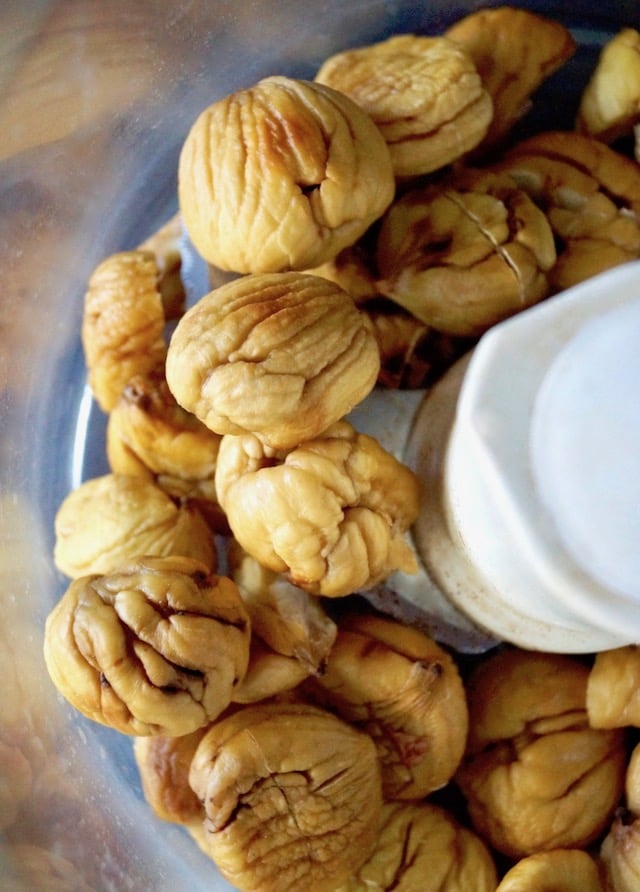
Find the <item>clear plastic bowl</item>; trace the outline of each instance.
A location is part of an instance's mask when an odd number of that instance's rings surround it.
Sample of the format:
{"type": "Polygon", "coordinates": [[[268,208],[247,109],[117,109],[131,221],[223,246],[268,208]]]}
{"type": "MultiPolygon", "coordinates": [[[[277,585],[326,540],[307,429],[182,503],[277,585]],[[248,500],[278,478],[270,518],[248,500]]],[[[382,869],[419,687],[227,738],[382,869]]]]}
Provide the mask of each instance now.
{"type": "MultiPolygon", "coordinates": [[[[223,890],[230,888],[182,829],[155,819],[143,801],[128,738],[85,721],[60,700],[46,674],[42,656],[43,619],[67,585],[52,563],[53,519],[57,507],[73,485],[106,469],[103,446],[104,420],[87,396],[79,331],[86,279],[99,260],[114,251],[135,247],[176,211],[176,164],[181,143],[200,109],[231,91],[275,72],[311,78],[324,58],[336,50],[404,31],[436,33],[479,4],[439,2],[255,0],[251,2],[96,0],[5,0],[0,9],[0,247],[3,275],[0,302],[0,677],[0,883],[3,889],[223,890]],[[56,863],[43,866],[41,879],[12,879],[11,850],[18,866],[37,851],[67,859],[83,880],[56,873],[56,863]]],[[[542,87],[524,128],[570,128],[579,94],[603,41],[625,24],[638,27],[637,0],[602,5],[561,1],[525,4],[570,26],[581,47],[574,58],[542,87]]]]}

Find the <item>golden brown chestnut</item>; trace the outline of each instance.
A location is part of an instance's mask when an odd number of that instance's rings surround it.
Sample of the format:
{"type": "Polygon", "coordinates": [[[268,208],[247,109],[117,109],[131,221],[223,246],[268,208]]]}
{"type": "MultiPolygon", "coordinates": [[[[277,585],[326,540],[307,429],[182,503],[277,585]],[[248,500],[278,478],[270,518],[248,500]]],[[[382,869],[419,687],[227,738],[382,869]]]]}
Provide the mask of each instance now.
{"type": "Polygon", "coordinates": [[[370,855],[376,840],[382,801],[378,761],[372,739],[331,714],[303,703],[249,705],[214,724],[200,743],[193,759],[189,781],[205,809],[204,831],[199,837],[201,846],[209,854],[224,877],[240,890],[268,892],[323,892],[346,880],[370,855]]]}
{"type": "Polygon", "coordinates": [[[235,584],[229,578],[213,576],[205,565],[186,557],[142,558],[109,574],[81,577],[73,582],[46,619],[44,651],[48,672],[57,688],[73,706],[90,719],[136,737],[157,734],[180,737],[207,725],[229,705],[234,689],[246,672],[249,656],[250,629],[248,617],[235,584]]]}
{"type": "Polygon", "coordinates": [[[134,375],[147,373],[164,362],[167,347],[164,338],[165,315],[159,284],[159,269],[152,251],[123,251],[105,258],[91,274],[84,300],[84,312],[82,326],[82,340],[90,387],[97,402],[105,412],[111,410],[125,387],[134,375]]]}
{"type": "Polygon", "coordinates": [[[556,849],[534,854],[521,859],[506,872],[498,886],[496,892],[562,892],[605,892],[596,860],[588,852],[578,849],[556,849]]]}
{"type": "Polygon", "coordinates": [[[576,121],[576,129],[610,144],[619,137],[631,133],[640,120],[640,32],[633,28],[623,28],[603,46],[596,66],[582,94],[576,121]]]}
{"type": "Polygon", "coordinates": [[[467,683],[470,723],[468,750],[455,778],[466,799],[474,826],[494,848],[513,858],[559,848],[588,846],[605,830],[619,802],[623,789],[626,754],[622,732],[595,729],[589,725],[586,707],[588,667],[575,657],[507,648],[489,657],[475,668],[467,683]]]}
{"type": "Polygon", "coordinates": [[[640,727],[640,648],[634,644],[597,653],[588,678],[587,691],[587,707],[590,724],[596,728],[621,728],[629,726],[640,727]]]}
{"type": "Polygon", "coordinates": [[[177,555],[193,558],[204,563],[210,569],[215,569],[217,559],[213,533],[198,510],[192,506],[178,504],[153,481],[140,476],[116,474],[105,474],[100,477],[89,479],[68,494],[59,507],[55,519],[55,534],[54,559],[57,567],[70,578],[110,572],[123,563],[140,555],[177,555]]]}
{"type": "Polygon", "coordinates": [[[462,825],[448,811],[427,802],[415,803],[385,803],[383,807],[377,844],[370,858],[348,881],[338,887],[334,892],[367,892],[396,889],[406,892],[494,892],[497,883],[496,870],[490,850],[478,835],[462,825]]]}
{"type": "Polygon", "coordinates": [[[640,257],[640,167],[635,161],[587,134],[569,131],[551,131],[537,134],[517,144],[493,168],[508,173],[545,213],[556,239],[558,258],[548,275],[552,292],[561,291],[607,269],[640,257]]]}
{"type": "Polygon", "coordinates": [[[445,786],[453,777],[465,751],[468,725],[468,712],[465,691],[457,667],[450,655],[433,640],[421,632],[393,620],[372,615],[355,615],[341,619],[338,634],[324,670],[315,680],[321,700],[345,719],[368,733],[375,742],[382,768],[383,793],[386,799],[422,799],[430,793],[445,786]]]}
{"type": "Polygon", "coordinates": [[[273,449],[289,449],[322,433],[368,395],[375,384],[381,362],[369,319],[358,310],[350,296],[335,284],[323,278],[300,273],[251,274],[221,286],[203,298],[182,317],[170,341],[166,367],[167,384],[177,401],[218,435],[252,433],[273,449]]]}
{"type": "Polygon", "coordinates": [[[402,195],[383,217],[378,237],[377,260],[380,275],[379,290],[426,324],[447,334],[465,337],[479,336],[492,325],[538,302],[549,293],[548,274],[557,259],[551,228],[544,214],[511,177],[486,171],[468,169],[455,174],[443,182],[413,188],[402,195]]]}
{"type": "Polygon", "coordinates": [[[382,448],[375,439],[359,433],[344,420],[331,426],[325,433],[284,454],[267,450],[255,436],[225,436],[222,440],[216,473],[216,491],[234,536],[244,550],[272,572],[286,573],[292,583],[314,594],[339,597],[376,583],[396,569],[415,571],[416,557],[404,535],[418,512],[418,483],[414,473],[382,448]]]}
{"type": "Polygon", "coordinates": [[[401,34],[371,45],[344,50],[326,59],[314,79],[349,96],[370,115],[387,142],[396,178],[412,177],[432,172],[456,161],[483,140],[492,119],[493,104],[470,55],[463,46],[444,37],[401,34]]]}
{"type": "Polygon", "coordinates": [[[180,154],[178,176],[179,203],[184,224],[197,250],[209,263],[224,270],[247,274],[311,268],[325,262],[349,244],[353,244],[384,211],[393,197],[395,183],[387,144],[371,118],[347,96],[322,84],[281,76],[271,76],[215,102],[201,113],[188,134],[180,154]]]}
{"type": "Polygon", "coordinates": [[[197,747],[207,730],[207,725],[187,735],[170,737],[159,735],[136,737],[134,741],[134,755],[139,774],[144,796],[156,816],[166,821],[187,826],[196,823],[201,823],[203,818],[202,805],[189,785],[189,774],[191,763],[197,747]]]}
{"type": "Polygon", "coordinates": [[[531,97],[546,79],[561,67],[575,52],[577,44],[569,29],[561,23],[527,10],[504,5],[493,9],[479,9],[458,20],[444,33],[448,38],[460,44],[469,54],[493,103],[493,116],[481,148],[490,148],[502,143],[514,125],[525,115],[532,105],[531,97]]]}

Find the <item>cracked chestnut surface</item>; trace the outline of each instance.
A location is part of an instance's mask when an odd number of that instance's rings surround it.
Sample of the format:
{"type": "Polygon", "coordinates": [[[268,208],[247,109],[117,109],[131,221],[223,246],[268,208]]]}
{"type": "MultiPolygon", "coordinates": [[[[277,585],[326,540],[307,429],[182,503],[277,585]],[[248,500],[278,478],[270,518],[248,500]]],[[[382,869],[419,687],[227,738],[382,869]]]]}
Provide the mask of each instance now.
{"type": "Polygon", "coordinates": [[[300,270],[324,263],[363,234],[392,201],[395,183],[387,144],[368,114],[344,94],[318,83],[274,75],[218,101],[201,113],[185,140],[179,160],[178,189],[180,208],[187,231],[200,254],[211,264],[222,269],[240,273],[300,270]]]}
{"type": "Polygon", "coordinates": [[[557,246],[558,260],[548,274],[552,292],[560,291],[614,266],[640,257],[640,166],[634,161],[587,134],[567,131],[550,131],[537,134],[517,144],[493,168],[508,173],[544,212],[552,229],[557,246]]]}
{"type": "Polygon", "coordinates": [[[467,684],[470,719],[467,752],[455,779],[465,797],[474,826],[491,845],[508,856],[519,857],[561,847],[586,847],[607,827],[622,793],[626,760],[623,733],[591,728],[586,709],[587,666],[576,659],[559,655],[506,649],[490,657],[475,668],[467,684]]]}
{"type": "Polygon", "coordinates": [[[378,237],[376,257],[380,275],[378,289],[426,324],[444,333],[464,337],[478,336],[494,324],[540,301],[550,292],[547,277],[557,258],[551,228],[544,214],[512,178],[487,171],[469,169],[457,173],[442,182],[414,188],[402,195],[383,217],[378,237]]]}
{"type": "Polygon", "coordinates": [[[465,691],[455,663],[445,650],[423,633],[386,618],[370,616],[350,616],[341,620],[337,637],[324,670],[317,678],[314,687],[319,693],[320,701],[334,709],[344,718],[370,735],[375,742],[382,768],[383,793],[386,799],[420,799],[445,786],[452,778],[463,756],[467,740],[468,712],[465,691]]]}
{"type": "Polygon", "coordinates": [[[46,620],[44,650],[48,671],[56,687],[76,709],[89,718],[128,734],[139,736],[154,734],[173,736],[188,734],[213,721],[229,704],[234,688],[246,672],[249,654],[250,624],[237,588],[229,578],[211,575],[205,565],[186,557],[143,558],[108,575],[93,575],[74,580],[46,620]]]}
{"type": "Polygon", "coordinates": [[[494,892],[497,880],[493,858],[481,838],[461,824],[448,812],[430,803],[387,803],[383,804],[376,848],[368,860],[350,879],[331,892],[369,892],[373,890],[401,890],[405,892],[494,892]]]}
{"type": "Polygon", "coordinates": [[[291,892],[304,889],[308,892],[324,892],[342,882],[366,860],[375,845],[382,800],[379,767],[372,739],[329,713],[306,704],[271,704],[248,706],[214,724],[199,745],[191,765],[190,784],[202,802],[205,812],[204,828],[199,837],[201,846],[213,859],[224,877],[240,890],[268,892],[291,892]]]}
{"type": "Polygon", "coordinates": [[[251,274],[217,288],[194,305],[180,321],[170,341],[166,367],[167,383],[176,400],[214,432],[225,434],[253,433],[267,446],[278,449],[291,448],[320,434],[367,396],[375,384],[380,365],[378,347],[369,321],[343,289],[323,278],[302,273],[251,274]]]}

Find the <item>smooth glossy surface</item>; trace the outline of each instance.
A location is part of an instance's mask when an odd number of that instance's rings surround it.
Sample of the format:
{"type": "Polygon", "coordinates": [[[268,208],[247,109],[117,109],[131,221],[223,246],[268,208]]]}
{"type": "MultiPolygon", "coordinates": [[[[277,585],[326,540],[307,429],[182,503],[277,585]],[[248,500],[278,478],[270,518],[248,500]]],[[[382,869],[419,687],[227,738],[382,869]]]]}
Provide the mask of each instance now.
{"type": "Polygon", "coordinates": [[[529,649],[563,652],[593,652],[636,642],[640,616],[635,576],[637,515],[635,466],[622,460],[640,427],[640,406],[635,398],[636,380],[629,357],[638,351],[638,326],[612,329],[606,323],[615,311],[637,309],[640,284],[640,263],[617,266],[494,327],[483,337],[466,362],[449,371],[428,395],[410,438],[411,465],[421,470],[427,491],[424,509],[416,526],[416,543],[430,574],[460,610],[505,639],[529,649]],[[595,562],[609,561],[609,574],[593,572],[595,562]],[[621,590],[616,583],[623,573],[632,588],[621,590]],[[575,531],[581,535],[581,552],[575,548],[575,531]],[[618,379],[629,373],[626,391],[618,379]],[[586,378],[597,379],[600,386],[589,387],[586,378]],[[597,450],[597,444],[609,441],[610,448],[597,450]],[[567,350],[573,359],[567,369],[567,350]],[[592,325],[599,332],[595,344],[592,325]],[[597,345],[608,347],[607,357],[597,345]]]}
{"type": "Polygon", "coordinates": [[[627,598],[633,603],[640,603],[640,474],[637,467],[640,450],[640,401],[637,394],[640,377],[640,267],[627,274],[629,302],[619,306],[610,298],[625,292],[620,276],[609,277],[606,289],[606,309],[579,329],[555,359],[541,386],[532,418],[532,468],[541,496],[563,544],[572,558],[607,590],[627,598]]]}

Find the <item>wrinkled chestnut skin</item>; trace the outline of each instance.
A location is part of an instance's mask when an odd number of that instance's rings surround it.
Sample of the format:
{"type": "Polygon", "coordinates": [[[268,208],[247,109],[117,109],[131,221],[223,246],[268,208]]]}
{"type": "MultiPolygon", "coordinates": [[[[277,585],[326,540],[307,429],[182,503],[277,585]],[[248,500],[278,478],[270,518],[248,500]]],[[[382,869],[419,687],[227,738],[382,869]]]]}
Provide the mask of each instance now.
{"type": "Polygon", "coordinates": [[[145,374],[163,363],[166,355],[164,332],[165,318],[162,297],[158,285],[160,273],[155,257],[151,251],[126,251],[112,255],[101,262],[91,275],[84,301],[84,312],[82,326],[82,340],[90,387],[99,406],[106,412],[111,410],[130,379],[137,374],[145,374]]]}
{"type": "Polygon", "coordinates": [[[543,299],[549,292],[547,274],[557,261],[551,228],[544,214],[511,177],[467,168],[444,181],[410,189],[395,201],[382,220],[378,237],[376,256],[380,277],[378,289],[426,324],[444,333],[462,337],[476,337],[496,323],[543,299]]]}
{"type": "Polygon", "coordinates": [[[605,892],[597,864],[593,857],[586,852],[578,849],[558,849],[534,854],[522,859],[507,871],[497,888],[496,892],[560,892],[605,892]]]}
{"type": "Polygon", "coordinates": [[[460,19],[445,32],[446,36],[466,49],[474,63],[493,104],[493,116],[481,148],[485,150],[502,143],[514,125],[531,107],[531,96],[546,79],[568,61],[575,52],[577,44],[569,30],[560,23],[529,11],[505,5],[494,9],[481,9],[460,19]]]}
{"type": "Polygon", "coordinates": [[[594,138],[582,133],[567,131],[551,131],[537,134],[515,145],[492,169],[508,173],[544,212],[553,231],[557,246],[557,261],[549,272],[549,282],[552,293],[563,290],[617,265],[640,257],[640,166],[634,161],[594,138]]]}
{"type": "Polygon", "coordinates": [[[323,432],[365,398],[376,383],[381,359],[368,317],[358,310],[350,296],[338,286],[323,278],[301,273],[276,273],[246,276],[219,287],[198,302],[181,319],[171,339],[166,364],[167,383],[176,400],[214,432],[221,434],[253,433],[275,450],[290,448],[323,432]]]}
{"type": "Polygon", "coordinates": [[[385,803],[383,807],[377,844],[371,857],[346,883],[340,885],[334,892],[366,892],[397,889],[403,892],[494,892],[497,883],[496,870],[491,854],[482,840],[470,830],[460,825],[456,819],[444,809],[428,803],[385,803]]]}
{"type": "Polygon", "coordinates": [[[475,344],[475,339],[449,336],[427,325],[403,307],[380,293],[375,260],[375,245],[369,244],[373,239],[365,238],[353,246],[342,251],[336,258],[308,272],[334,282],[349,293],[360,309],[369,318],[380,355],[380,369],[377,383],[385,389],[421,389],[431,386],[449,367],[475,344]]]}
{"type": "Polygon", "coordinates": [[[153,481],[173,498],[195,503],[214,528],[221,533],[226,531],[223,517],[215,497],[215,466],[221,437],[210,430],[193,415],[179,406],[168,387],[163,370],[158,369],[146,375],[137,375],[129,381],[108,417],[106,448],[110,468],[113,473],[144,477],[153,481]]]}
{"type": "Polygon", "coordinates": [[[205,109],[191,128],[180,154],[178,174],[179,203],[184,224],[198,252],[213,266],[243,274],[305,269],[324,263],[348,245],[354,243],[384,211],[393,197],[395,182],[387,145],[371,118],[350,98],[321,84],[274,75],[222,99],[205,109]]]}
{"type": "Polygon", "coordinates": [[[213,533],[197,509],[177,504],[154,482],[139,476],[107,474],[86,481],[66,496],[56,513],[54,558],[57,568],[71,578],[110,572],[125,562],[140,555],[168,556],[173,554],[196,559],[214,570],[217,560],[213,533]]]}
{"type": "Polygon", "coordinates": [[[335,710],[345,719],[368,733],[376,744],[382,768],[383,793],[386,799],[420,799],[445,786],[452,779],[465,751],[468,723],[468,712],[464,688],[457,668],[451,656],[427,636],[417,630],[383,617],[362,615],[341,618],[337,637],[324,670],[313,683],[322,703],[335,710]]]}
{"type": "Polygon", "coordinates": [[[165,558],[143,558],[108,575],[85,576],[74,581],[46,619],[44,653],[50,677],[62,695],[86,717],[127,734],[181,736],[207,725],[229,705],[234,689],[247,670],[251,627],[236,585],[229,578],[212,576],[204,565],[187,558],[169,557],[165,558]]]}
{"type": "Polygon", "coordinates": [[[483,140],[492,119],[493,105],[470,56],[463,47],[446,38],[401,34],[368,46],[345,50],[327,59],[314,79],[349,96],[370,115],[387,141],[396,178],[404,178],[430,173],[456,161],[483,140]]]}
{"type": "Polygon", "coordinates": [[[466,684],[470,715],[469,737],[466,755],[455,778],[465,797],[474,826],[496,850],[515,858],[563,847],[584,847],[595,840],[607,826],[622,794],[626,761],[623,733],[596,729],[589,726],[586,707],[587,666],[579,660],[561,655],[537,653],[505,648],[476,666],[466,684]]]}
{"type": "Polygon", "coordinates": [[[245,707],[213,725],[199,745],[192,762],[190,784],[202,802],[206,813],[201,843],[225,878],[240,890],[267,892],[322,892],[342,882],[368,858],[375,844],[382,801],[379,768],[372,740],[329,713],[308,705],[272,703],[245,707]]]}
{"type": "Polygon", "coordinates": [[[245,551],[274,573],[286,573],[292,583],[312,593],[336,598],[375,584],[395,569],[415,571],[415,556],[404,536],[418,512],[418,485],[416,475],[383,449],[375,439],[359,433],[344,420],[333,425],[324,434],[287,453],[276,454],[264,449],[256,437],[223,437],[216,473],[216,491],[234,536],[245,551]]]}

